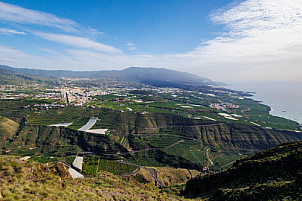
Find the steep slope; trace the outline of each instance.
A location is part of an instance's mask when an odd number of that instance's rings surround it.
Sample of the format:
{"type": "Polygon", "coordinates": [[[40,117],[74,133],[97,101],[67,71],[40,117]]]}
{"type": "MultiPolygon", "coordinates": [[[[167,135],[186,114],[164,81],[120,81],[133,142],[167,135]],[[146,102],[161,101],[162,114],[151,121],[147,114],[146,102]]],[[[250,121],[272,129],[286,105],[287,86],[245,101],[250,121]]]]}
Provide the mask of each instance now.
{"type": "Polygon", "coordinates": [[[39,125],[31,125],[23,121],[21,124],[17,133],[3,139],[1,146],[2,152],[5,153],[9,150],[11,154],[33,154],[37,153],[51,154],[59,156],[74,154],[83,151],[88,151],[100,154],[109,154],[113,155],[120,151],[126,158],[137,161],[144,161],[144,163],[139,163],[149,166],[162,165],[167,165],[178,168],[180,167],[200,170],[201,166],[206,165],[207,159],[205,154],[209,154],[218,168],[227,164],[245,155],[252,154],[259,151],[275,147],[280,144],[285,142],[302,140],[302,134],[294,132],[263,129],[259,127],[246,125],[222,123],[212,123],[202,120],[197,120],[169,114],[142,114],[126,112],[122,113],[113,111],[109,113],[96,113],[92,115],[103,119],[95,124],[99,128],[107,128],[103,126],[112,125],[111,135],[101,135],[82,132],[67,128],[52,127],[39,125]],[[197,163],[194,154],[198,155],[199,163],[197,163]],[[126,147],[122,142],[128,142],[126,147]],[[126,149],[131,148],[133,152],[126,149]]]}
{"type": "Polygon", "coordinates": [[[16,134],[19,128],[19,123],[16,122],[7,118],[3,117],[0,116],[0,147],[4,146],[4,144],[8,143],[8,139],[9,139],[14,135],[16,134]]]}
{"type": "Polygon", "coordinates": [[[224,123],[226,124],[205,125],[197,126],[191,126],[176,128],[184,135],[188,137],[197,138],[202,146],[221,147],[226,147],[241,148],[243,152],[247,151],[248,154],[250,149],[251,152],[272,148],[284,142],[302,140],[302,134],[290,131],[283,131],[271,129],[264,129],[260,127],[256,126],[252,126],[239,124],[230,124],[224,123]]]}
{"type": "Polygon", "coordinates": [[[161,193],[159,189],[151,185],[139,183],[130,178],[122,178],[102,170],[96,177],[81,179],[72,179],[69,177],[65,167],[59,164],[44,165],[39,163],[31,163],[18,160],[18,157],[14,157],[0,156],[0,200],[82,200],[185,200],[172,194],[161,193]]]}
{"type": "Polygon", "coordinates": [[[208,174],[204,176],[199,176],[187,182],[186,188],[184,193],[189,196],[196,197],[208,198],[211,200],[284,200],[301,200],[302,192],[301,186],[302,182],[302,142],[291,142],[289,143],[283,144],[271,150],[263,151],[252,156],[246,157],[237,161],[232,168],[222,172],[214,174],[208,174]]]}
{"type": "Polygon", "coordinates": [[[11,154],[21,154],[26,155],[36,153],[48,154],[52,154],[58,156],[63,156],[67,155],[76,154],[82,151],[90,151],[100,153],[110,153],[120,151],[125,151],[125,149],[117,143],[114,140],[111,136],[106,136],[95,134],[90,134],[83,132],[71,130],[67,128],[63,128],[43,126],[24,126],[20,132],[16,135],[8,139],[4,140],[3,146],[1,146],[3,154],[9,150],[11,154]]]}

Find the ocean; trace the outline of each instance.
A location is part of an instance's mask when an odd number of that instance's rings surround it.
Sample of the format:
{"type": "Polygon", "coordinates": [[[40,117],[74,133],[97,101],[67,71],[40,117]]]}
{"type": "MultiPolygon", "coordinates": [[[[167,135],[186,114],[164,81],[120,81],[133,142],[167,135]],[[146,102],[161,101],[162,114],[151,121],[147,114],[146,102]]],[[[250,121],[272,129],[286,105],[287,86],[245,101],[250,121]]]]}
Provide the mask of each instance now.
{"type": "Polygon", "coordinates": [[[262,101],[266,105],[270,106],[271,108],[270,114],[277,116],[283,117],[299,122],[297,123],[302,123],[302,82],[288,83],[274,82],[266,83],[262,82],[260,83],[234,83],[230,84],[226,87],[231,89],[244,91],[255,92],[251,98],[258,101],[262,101]]]}

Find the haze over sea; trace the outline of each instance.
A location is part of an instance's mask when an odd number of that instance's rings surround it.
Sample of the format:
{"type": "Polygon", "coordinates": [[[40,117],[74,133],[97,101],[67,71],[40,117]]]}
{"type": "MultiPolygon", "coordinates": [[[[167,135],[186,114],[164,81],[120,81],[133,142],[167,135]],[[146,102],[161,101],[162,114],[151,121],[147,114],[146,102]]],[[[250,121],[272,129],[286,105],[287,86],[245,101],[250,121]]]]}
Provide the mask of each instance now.
{"type": "Polygon", "coordinates": [[[252,83],[247,82],[248,83],[231,83],[227,88],[244,91],[255,92],[252,98],[255,100],[262,101],[266,105],[270,106],[271,108],[270,114],[277,116],[283,117],[302,123],[302,82],[298,82],[286,83],[277,82],[271,83],[273,82],[263,83],[265,82],[257,83],[254,82],[252,83]]]}

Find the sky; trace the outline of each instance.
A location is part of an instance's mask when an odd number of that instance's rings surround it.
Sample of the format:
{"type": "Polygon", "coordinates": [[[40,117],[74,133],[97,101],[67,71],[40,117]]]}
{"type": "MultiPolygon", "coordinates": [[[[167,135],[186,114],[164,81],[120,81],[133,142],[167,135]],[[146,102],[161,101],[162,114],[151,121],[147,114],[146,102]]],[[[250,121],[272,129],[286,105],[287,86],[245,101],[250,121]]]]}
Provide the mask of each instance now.
{"type": "Polygon", "coordinates": [[[157,67],[189,72],[218,81],[227,83],[238,82],[302,82],[302,0],[200,0],[91,0],[87,1],[79,0],[21,0],[0,0],[0,64],[18,67],[39,69],[85,70],[116,70],[134,66],[141,67],[157,67]]]}

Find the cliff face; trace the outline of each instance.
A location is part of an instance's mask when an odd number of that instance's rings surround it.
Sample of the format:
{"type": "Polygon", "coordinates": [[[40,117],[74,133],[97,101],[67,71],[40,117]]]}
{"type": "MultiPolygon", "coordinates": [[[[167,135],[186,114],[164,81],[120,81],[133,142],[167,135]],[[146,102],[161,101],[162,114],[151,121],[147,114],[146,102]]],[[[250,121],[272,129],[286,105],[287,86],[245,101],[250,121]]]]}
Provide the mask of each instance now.
{"type": "MultiPolygon", "coordinates": [[[[138,114],[122,113],[120,117],[120,124],[119,131],[124,135],[128,136],[131,134],[141,134],[142,137],[144,133],[152,132],[156,134],[163,129],[169,129],[186,139],[194,139],[198,141],[201,146],[222,147],[240,148],[248,153],[250,149],[256,151],[273,148],[280,144],[285,142],[302,140],[302,134],[300,133],[282,130],[284,131],[272,129],[264,129],[260,127],[240,124],[220,123],[211,123],[207,121],[200,120],[196,120],[178,116],[166,114],[150,114],[144,115],[138,114]]],[[[138,144],[131,144],[135,147],[138,144]]]]}
{"type": "MultiPolygon", "coordinates": [[[[115,142],[115,140],[108,136],[101,135],[95,134],[90,134],[83,132],[73,130],[66,128],[53,127],[45,126],[24,126],[23,128],[13,135],[5,139],[3,143],[1,143],[2,152],[5,153],[7,152],[11,154],[28,154],[35,153],[54,154],[60,156],[68,155],[83,151],[89,151],[102,153],[105,152],[114,152],[124,150],[124,148],[115,142]]],[[[0,138],[5,134],[0,132],[0,138]]]]}
{"type": "Polygon", "coordinates": [[[86,133],[61,127],[37,126],[30,126],[21,121],[20,125],[15,122],[11,124],[13,129],[5,133],[3,125],[0,130],[0,135],[3,140],[0,144],[3,152],[9,149],[20,150],[35,147],[44,153],[50,153],[59,152],[60,154],[69,153],[73,153],[81,150],[86,151],[91,151],[99,153],[109,152],[126,151],[118,142],[120,138],[125,137],[125,140],[129,140],[130,147],[142,147],[145,149],[151,148],[149,144],[136,141],[133,140],[135,134],[139,134],[143,138],[151,134],[156,135],[165,129],[169,129],[169,132],[181,139],[199,143],[201,147],[205,146],[210,147],[219,147],[225,149],[239,149],[242,154],[249,154],[257,151],[271,148],[288,141],[298,141],[302,139],[302,134],[294,132],[263,129],[259,127],[245,125],[221,123],[211,124],[206,121],[190,119],[179,116],[166,114],[145,114],[123,113],[113,113],[109,116],[103,117],[108,125],[113,125],[112,136],[94,134],[86,133]]]}
{"type": "Polygon", "coordinates": [[[131,113],[128,112],[124,113],[115,113],[115,117],[114,122],[107,119],[108,123],[113,124],[115,124],[118,131],[123,132],[123,134],[127,135],[133,133],[141,133],[147,131],[151,131],[158,128],[164,128],[169,126],[170,125],[186,126],[202,124],[209,124],[209,121],[191,119],[183,117],[177,115],[167,114],[156,113],[152,114],[145,114],[131,113]]]}
{"type": "Polygon", "coordinates": [[[282,143],[290,141],[298,141],[302,139],[302,135],[299,133],[288,131],[281,131],[265,129],[260,128],[260,127],[244,125],[236,124],[222,124],[220,125],[210,125],[194,127],[188,127],[182,128],[182,132],[187,136],[194,137],[198,139],[202,146],[227,147],[233,147],[238,148],[249,149],[262,150],[272,148],[282,143]]]}

